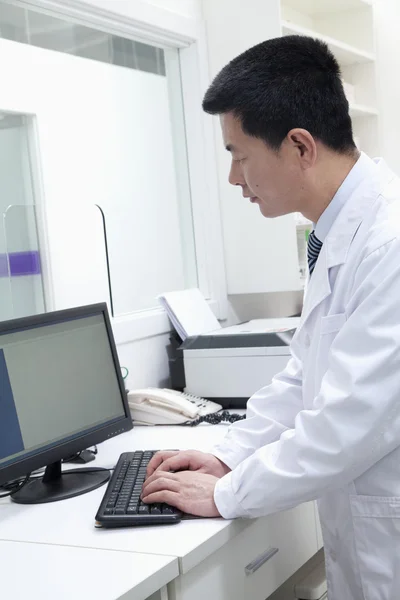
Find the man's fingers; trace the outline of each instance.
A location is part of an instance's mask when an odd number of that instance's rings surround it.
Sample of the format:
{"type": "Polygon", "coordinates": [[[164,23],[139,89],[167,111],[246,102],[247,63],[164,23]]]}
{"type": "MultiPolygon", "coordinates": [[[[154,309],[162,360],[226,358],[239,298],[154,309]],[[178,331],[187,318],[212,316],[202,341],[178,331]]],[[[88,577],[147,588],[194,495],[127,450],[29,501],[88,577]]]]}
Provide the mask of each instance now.
{"type": "Polygon", "coordinates": [[[156,503],[165,503],[175,507],[180,508],[177,506],[179,498],[179,494],[176,493],[169,490],[164,490],[162,491],[155,492],[142,499],[144,502],[149,504],[156,503]]]}
{"type": "Polygon", "coordinates": [[[166,474],[151,477],[143,486],[141,496],[143,500],[147,496],[155,492],[166,490],[177,492],[179,491],[179,482],[175,479],[171,477],[171,474],[166,473],[166,474]]]}
{"type": "Polygon", "coordinates": [[[158,468],[158,471],[169,472],[174,472],[184,470],[190,470],[190,456],[189,456],[182,452],[181,452],[169,458],[168,458],[161,463],[158,468]]]}
{"type": "Polygon", "coordinates": [[[145,492],[149,485],[158,480],[163,477],[164,483],[165,486],[167,484],[165,483],[167,479],[176,479],[176,477],[173,473],[167,472],[161,472],[157,469],[151,476],[146,479],[143,485],[142,490],[142,495],[143,497],[143,492],[145,492]]]}
{"type": "Polygon", "coordinates": [[[178,454],[178,451],[163,451],[161,452],[157,452],[150,461],[147,467],[147,477],[151,476],[160,466],[163,462],[174,455],[178,454]]]}

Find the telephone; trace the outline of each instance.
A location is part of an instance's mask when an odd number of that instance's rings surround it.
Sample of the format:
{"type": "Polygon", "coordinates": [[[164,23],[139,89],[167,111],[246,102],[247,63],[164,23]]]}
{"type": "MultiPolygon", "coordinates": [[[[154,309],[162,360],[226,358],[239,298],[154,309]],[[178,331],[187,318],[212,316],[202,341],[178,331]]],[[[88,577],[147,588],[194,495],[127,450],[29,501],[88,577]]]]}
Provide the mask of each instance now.
{"type": "Polygon", "coordinates": [[[150,388],[134,390],[128,392],[128,402],[130,409],[132,418],[135,423],[143,425],[163,425],[180,424],[193,421],[199,417],[220,411],[223,407],[218,404],[193,395],[168,389],[150,388]]]}

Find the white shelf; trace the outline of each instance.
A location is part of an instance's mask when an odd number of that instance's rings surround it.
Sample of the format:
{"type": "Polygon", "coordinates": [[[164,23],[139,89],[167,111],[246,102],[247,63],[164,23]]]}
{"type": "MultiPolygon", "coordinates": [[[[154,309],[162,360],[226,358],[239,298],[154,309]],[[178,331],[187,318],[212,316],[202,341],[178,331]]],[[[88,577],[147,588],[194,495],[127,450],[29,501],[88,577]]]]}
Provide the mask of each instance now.
{"type": "Polygon", "coordinates": [[[375,61],[375,54],[358,49],[350,45],[324,35],[322,35],[315,31],[303,27],[291,22],[286,21],[282,21],[282,35],[304,35],[320,39],[326,43],[334,54],[341,66],[371,62],[375,61]]]}
{"type": "Polygon", "coordinates": [[[361,117],[376,116],[378,115],[378,110],[372,107],[364,105],[358,104],[350,104],[350,116],[353,118],[361,117]]]}
{"type": "Polygon", "coordinates": [[[361,9],[372,6],[372,0],[283,0],[283,4],[293,9],[302,13],[305,13],[311,16],[329,13],[336,13],[340,11],[359,9],[361,9]]]}

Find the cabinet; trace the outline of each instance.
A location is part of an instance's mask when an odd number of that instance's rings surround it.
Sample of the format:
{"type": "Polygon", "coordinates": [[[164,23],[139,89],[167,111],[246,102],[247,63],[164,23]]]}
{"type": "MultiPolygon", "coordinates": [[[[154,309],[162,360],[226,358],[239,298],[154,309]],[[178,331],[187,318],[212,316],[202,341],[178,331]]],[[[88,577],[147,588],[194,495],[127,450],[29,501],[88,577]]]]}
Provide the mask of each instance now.
{"type": "Polygon", "coordinates": [[[282,35],[308,35],[325,41],[339,62],[346,93],[349,102],[355,140],[358,147],[371,156],[379,155],[379,140],[376,77],[376,65],[373,8],[369,0],[281,0],[281,23],[282,35]]]}
{"type": "Polygon", "coordinates": [[[202,600],[210,595],[212,589],[212,597],[221,600],[242,600],[247,597],[256,600],[264,600],[279,587],[317,552],[317,538],[315,528],[315,516],[314,503],[307,503],[292,510],[256,520],[227,544],[211,555],[195,567],[168,585],[168,600],[202,600]]]}

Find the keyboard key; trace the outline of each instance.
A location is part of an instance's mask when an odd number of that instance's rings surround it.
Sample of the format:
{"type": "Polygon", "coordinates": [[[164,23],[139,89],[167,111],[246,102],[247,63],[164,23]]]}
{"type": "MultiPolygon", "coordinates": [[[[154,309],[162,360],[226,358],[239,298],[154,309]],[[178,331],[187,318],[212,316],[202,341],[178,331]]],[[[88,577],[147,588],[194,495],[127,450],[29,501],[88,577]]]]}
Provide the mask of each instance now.
{"type": "Polygon", "coordinates": [[[114,514],[114,509],[112,508],[107,508],[104,510],[104,514],[106,515],[110,515],[114,514]]]}
{"type": "Polygon", "coordinates": [[[170,515],[176,513],[176,509],[168,505],[162,505],[162,514],[170,515]]]}
{"type": "Polygon", "coordinates": [[[151,505],[150,509],[150,513],[153,514],[162,514],[160,505],[156,504],[152,505],[151,505]]]}
{"type": "Polygon", "coordinates": [[[123,508],[117,508],[114,510],[114,514],[119,515],[124,515],[125,513],[125,509],[123,508]]]}
{"type": "Polygon", "coordinates": [[[150,509],[149,505],[144,504],[139,506],[138,511],[139,514],[148,514],[150,513],[150,509]]]}

